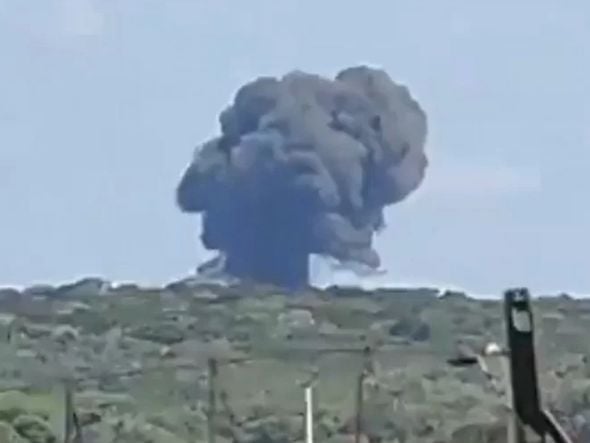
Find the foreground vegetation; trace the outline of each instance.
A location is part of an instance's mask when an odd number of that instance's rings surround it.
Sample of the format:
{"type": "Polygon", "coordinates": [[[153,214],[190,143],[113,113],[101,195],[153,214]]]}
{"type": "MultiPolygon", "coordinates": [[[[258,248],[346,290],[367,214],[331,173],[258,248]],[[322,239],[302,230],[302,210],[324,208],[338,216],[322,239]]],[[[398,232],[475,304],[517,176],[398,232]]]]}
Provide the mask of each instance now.
{"type": "MultiPolygon", "coordinates": [[[[476,368],[454,368],[446,363],[461,347],[477,351],[490,342],[505,342],[501,302],[472,299],[461,293],[441,293],[433,289],[403,289],[368,292],[335,288],[287,297],[272,288],[236,286],[227,288],[179,282],[164,288],[110,287],[103,282],[90,279],[59,288],[37,287],[21,291],[0,289],[0,441],[42,443],[63,440],[66,426],[66,386],[72,386],[73,402],[84,442],[198,442],[207,440],[207,416],[210,405],[210,361],[215,360],[220,368],[215,384],[217,418],[215,422],[216,442],[235,441],[253,443],[303,441],[303,384],[314,382],[316,397],[316,441],[321,442],[353,441],[356,409],[356,386],[360,373],[365,370],[362,423],[363,440],[388,442],[471,442],[504,441],[503,421],[506,414],[502,392],[476,368]],[[365,349],[371,349],[370,359],[363,357],[365,349]]],[[[575,300],[563,295],[534,300],[540,372],[545,401],[571,433],[586,439],[590,414],[590,339],[590,300],[575,300]]],[[[502,378],[501,364],[489,363],[493,377],[502,378]]]]}

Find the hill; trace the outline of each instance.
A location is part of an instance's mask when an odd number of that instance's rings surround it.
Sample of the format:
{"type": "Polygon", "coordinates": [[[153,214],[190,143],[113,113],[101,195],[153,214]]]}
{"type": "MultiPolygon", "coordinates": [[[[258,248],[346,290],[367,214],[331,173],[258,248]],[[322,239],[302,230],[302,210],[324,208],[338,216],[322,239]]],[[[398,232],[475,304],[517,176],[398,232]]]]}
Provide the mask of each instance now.
{"type": "MultiPolygon", "coordinates": [[[[69,380],[74,389],[74,402],[85,442],[185,442],[206,441],[211,361],[219,365],[215,382],[217,419],[215,424],[218,442],[233,441],[254,443],[303,441],[303,384],[313,380],[316,394],[316,441],[329,442],[354,441],[356,388],[362,368],[367,370],[363,386],[363,439],[374,442],[503,442],[502,421],[506,414],[501,389],[501,362],[489,360],[492,381],[474,367],[459,369],[448,365],[446,360],[456,355],[458,345],[477,351],[490,342],[504,343],[503,309],[499,301],[473,299],[462,293],[441,293],[434,289],[392,289],[367,292],[352,288],[334,288],[287,296],[272,288],[240,286],[224,287],[177,282],[164,288],[142,288],[132,285],[113,287],[99,280],[89,279],[57,288],[38,286],[24,290],[0,289],[0,376],[0,434],[21,442],[47,442],[63,433],[64,412],[63,380],[69,380]],[[370,359],[362,351],[371,350],[370,359]]],[[[564,295],[534,299],[539,364],[544,402],[555,412],[572,434],[590,436],[590,340],[590,300],[579,300],[564,295]]]]}

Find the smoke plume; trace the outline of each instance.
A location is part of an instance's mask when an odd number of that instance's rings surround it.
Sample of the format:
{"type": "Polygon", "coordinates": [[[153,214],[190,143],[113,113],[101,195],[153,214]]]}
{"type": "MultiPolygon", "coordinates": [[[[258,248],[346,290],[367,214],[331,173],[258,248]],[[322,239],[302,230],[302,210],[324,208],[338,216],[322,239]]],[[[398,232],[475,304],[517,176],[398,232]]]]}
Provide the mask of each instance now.
{"type": "Polygon", "coordinates": [[[235,95],[233,103],[220,114],[221,135],[205,143],[197,149],[177,188],[177,202],[183,212],[202,213],[202,242],[207,249],[220,251],[224,255],[226,273],[239,278],[288,287],[303,287],[308,281],[308,259],[310,254],[326,255],[347,262],[358,262],[375,269],[380,265],[379,256],[372,247],[373,236],[384,224],[383,207],[402,201],[422,183],[427,164],[424,148],[427,131],[427,117],[406,87],[394,83],[385,71],[362,66],[345,69],[332,80],[299,71],[292,72],[281,78],[261,77],[241,87],[235,95]]]}

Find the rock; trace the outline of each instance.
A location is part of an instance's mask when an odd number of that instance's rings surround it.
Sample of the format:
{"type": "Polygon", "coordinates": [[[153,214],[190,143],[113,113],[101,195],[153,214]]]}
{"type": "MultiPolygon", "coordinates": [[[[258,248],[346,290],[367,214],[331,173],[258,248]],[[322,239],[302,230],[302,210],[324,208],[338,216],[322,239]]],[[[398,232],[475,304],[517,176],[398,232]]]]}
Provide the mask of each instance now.
{"type": "Polygon", "coordinates": [[[31,443],[56,443],[56,436],[51,429],[49,424],[38,416],[32,415],[20,415],[14,420],[12,424],[17,433],[28,440],[31,443]]]}

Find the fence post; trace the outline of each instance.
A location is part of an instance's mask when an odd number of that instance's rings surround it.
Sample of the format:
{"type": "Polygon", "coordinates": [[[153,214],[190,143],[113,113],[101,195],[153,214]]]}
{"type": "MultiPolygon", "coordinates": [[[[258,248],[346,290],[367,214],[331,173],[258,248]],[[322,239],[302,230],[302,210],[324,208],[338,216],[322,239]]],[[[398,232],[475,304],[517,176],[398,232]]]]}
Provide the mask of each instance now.
{"type": "Polygon", "coordinates": [[[217,378],[218,374],[218,366],[217,361],[213,358],[208,359],[208,381],[209,385],[208,402],[208,443],[215,443],[216,437],[216,417],[217,419],[216,402],[217,378]]]}
{"type": "Polygon", "coordinates": [[[362,430],[363,406],[363,400],[364,394],[363,390],[364,380],[364,368],[359,375],[357,379],[356,400],[355,425],[355,443],[360,443],[360,439],[362,430]]]}
{"type": "Polygon", "coordinates": [[[311,384],[305,387],[305,439],[306,443],[314,443],[314,407],[313,403],[314,399],[313,392],[313,386],[311,384]]]}
{"type": "Polygon", "coordinates": [[[81,443],[83,438],[82,435],[81,428],[74,405],[74,381],[66,378],[67,379],[62,380],[64,397],[64,426],[63,433],[64,431],[63,439],[64,443],[81,443]]]}
{"type": "Polygon", "coordinates": [[[527,289],[514,289],[504,292],[504,311],[509,357],[510,390],[509,389],[513,415],[510,420],[516,428],[509,437],[514,438],[519,443],[530,442],[530,438],[525,437],[525,429],[530,429],[536,436],[539,442],[545,442],[546,426],[541,404],[536,365],[534,323],[529,293],[527,289]]]}
{"type": "Polygon", "coordinates": [[[63,380],[64,400],[64,413],[65,417],[64,422],[64,443],[72,443],[73,425],[73,401],[71,389],[71,385],[68,379],[63,380]]]}
{"type": "Polygon", "coordinates": [[[357,380],[356,399],[355,426],[355,443],[360,443],[363,425],[364,407],[364,386],[365,378],[370,368],[372,353],[371,347],[367,346],[363,351],[363,363],[357,380]]]}

